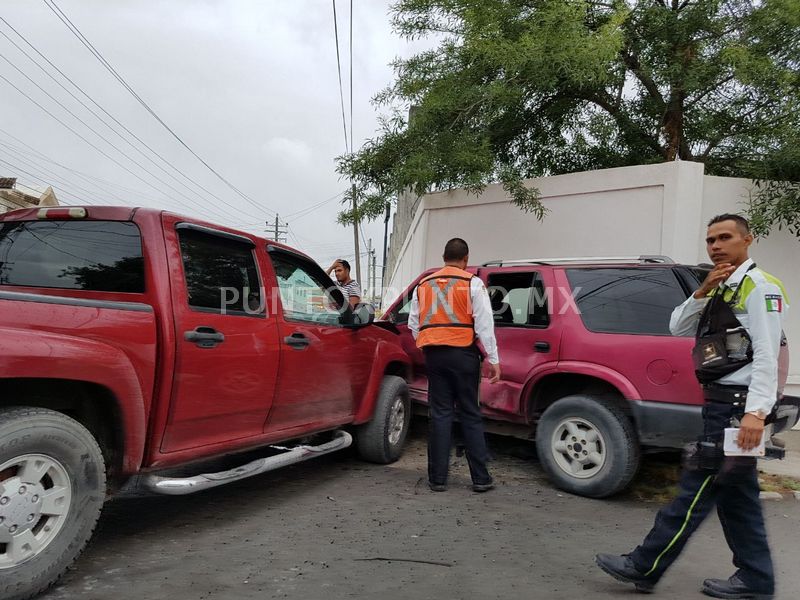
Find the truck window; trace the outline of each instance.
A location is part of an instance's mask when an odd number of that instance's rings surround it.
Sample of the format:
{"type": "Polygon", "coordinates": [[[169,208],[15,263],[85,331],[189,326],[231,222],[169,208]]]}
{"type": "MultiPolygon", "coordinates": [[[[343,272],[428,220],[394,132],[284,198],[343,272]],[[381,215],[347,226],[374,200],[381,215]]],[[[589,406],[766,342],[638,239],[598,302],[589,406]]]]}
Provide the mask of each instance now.
{"type": "Polygon", "coordinates": [[[337,326],[341,322],[339,309],[341,305],[331,293],[336,287],[330,279],[326,277],[319,267],[300,258],[281,253],[271,253],[270,255],[277,278],[284,315],[287,320],[311,322],[337,326]]]}
{"type": "Polygon", "coordinates": [[[134,223],[114,221],[82,221],[12,221],[0,223],[0,285],[20,286],[113,292],[143,293],[145,289],[144,264],[140,231],[134,223]]]}
{"type": "Polygon", "coordinates": [[[222,314],[245,315],[263,314],[265,310],[259,276],[253,252],[253,246],[219,236],[190,229],[180,229],[178,233],[189,306],[197,310],[222,314]]]}
{"type": "Polygon", "coordinates": [[[494,320],[497,326],[521,326],[548,327],[550,320],[547,297],[541,276],[535,272],[502,272],[489,275],[487,289],[491,303],[494,320]]]}
{"type": "Polygon", "coordinates": [[[673,309],[685,300],[686,296],[671,268],[583,268],[566,270],[585,327],[593,332],[662,335],[669,335],[669,321],[673,309]]]}

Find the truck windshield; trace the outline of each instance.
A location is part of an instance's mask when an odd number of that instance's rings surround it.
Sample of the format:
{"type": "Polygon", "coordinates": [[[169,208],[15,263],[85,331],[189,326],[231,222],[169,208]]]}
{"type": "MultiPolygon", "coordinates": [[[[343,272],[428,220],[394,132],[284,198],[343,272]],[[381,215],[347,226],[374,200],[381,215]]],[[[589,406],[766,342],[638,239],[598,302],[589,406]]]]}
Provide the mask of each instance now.
{"type": "Polygon", "coordinates": [[[106,221],[12,221],[0,223],[0,285],[72,289],[111,292],[143,293],[145,288],[141,237],[138,227],[130,222],[106,221]]]}

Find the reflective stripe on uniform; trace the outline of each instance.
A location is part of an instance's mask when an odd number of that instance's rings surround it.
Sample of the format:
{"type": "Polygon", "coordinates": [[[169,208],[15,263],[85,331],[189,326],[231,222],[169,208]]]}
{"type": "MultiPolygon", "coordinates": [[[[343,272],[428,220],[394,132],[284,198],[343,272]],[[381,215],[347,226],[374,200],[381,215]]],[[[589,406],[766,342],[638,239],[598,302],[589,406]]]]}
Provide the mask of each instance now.
{"type": "Polygon", "coordinates": [[[689,522],[694,508],[708,484],[714,477],[714,475],[709,475],[704,481],[694,498],[688,510],[682,526],[667,546],[659,555],[656,559],[651,569],[644,574],[645,577],[650,576],[656,569],[661,559],[674,545],[680,538],[684,532],[689,522]]]}
{"type": "Polygon", "coordinates": [[[436,285],[435,280],[429,280],[425,282],[435,295],[429,311],[421,322],[421,329],[428,326],[440,307],[445,311],[447,317],[452,324],[461,324],[454,312],[452,307],[447,300],[445,294],[451,291],[457,283],[458,279],[452,278],[442,290],[436,285]]]}

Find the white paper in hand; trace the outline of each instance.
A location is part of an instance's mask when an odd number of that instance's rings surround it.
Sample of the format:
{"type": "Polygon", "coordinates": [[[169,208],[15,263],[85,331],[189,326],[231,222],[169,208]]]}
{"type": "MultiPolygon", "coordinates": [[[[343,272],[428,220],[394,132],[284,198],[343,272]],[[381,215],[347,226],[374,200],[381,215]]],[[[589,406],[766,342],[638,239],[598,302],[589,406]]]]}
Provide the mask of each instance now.
{"type": "Polygon", "coordinates": [[[726,428],[724,431],[724,443],[723,448],[725,456],[746,456],[763,457],[765,454],[765,446],[766,430],[762,435],[759,445],[747,451],[741,448],[738,444],[739,428],[726,428]]]}

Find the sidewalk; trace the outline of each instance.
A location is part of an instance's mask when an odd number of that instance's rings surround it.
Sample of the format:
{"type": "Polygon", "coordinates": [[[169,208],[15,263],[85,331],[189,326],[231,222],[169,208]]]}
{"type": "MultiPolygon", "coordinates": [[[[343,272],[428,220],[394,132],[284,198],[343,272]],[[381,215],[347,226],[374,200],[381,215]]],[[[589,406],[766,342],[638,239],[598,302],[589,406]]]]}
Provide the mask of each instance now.
{"type": "Polygon", "coordinates": [[[793,429],[779,434],[776,436],[786,442],[786,458],[782,460],[758,460],[758,469],[765,473],[783,476],[789,476],[800,480],[800,430],[793,429]]]}

